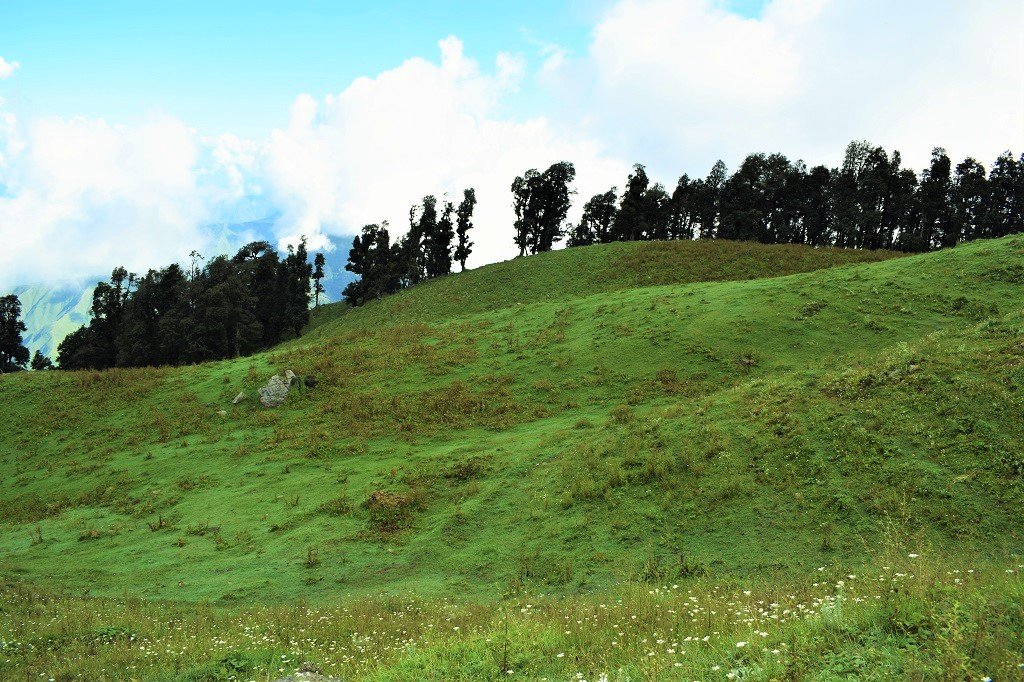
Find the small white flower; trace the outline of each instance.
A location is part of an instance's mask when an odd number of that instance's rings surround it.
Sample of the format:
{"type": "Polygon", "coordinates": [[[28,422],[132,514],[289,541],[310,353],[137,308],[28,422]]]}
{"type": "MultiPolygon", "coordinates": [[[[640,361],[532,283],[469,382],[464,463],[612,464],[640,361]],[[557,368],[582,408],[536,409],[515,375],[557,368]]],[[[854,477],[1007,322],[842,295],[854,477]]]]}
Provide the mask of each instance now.
{"type": "Polygon", "coordinates": [[[736,647],[738,648],[742,648],[746,646],[747,644],[748,643],[744,641],[740,641],[736,643],[736,647]]]}
{"type": "Polygon", "coordinates": [[[910,559],[914,559],[918,558],[919,555],[915,553],[910,553],[908,555],[910,559]]]}

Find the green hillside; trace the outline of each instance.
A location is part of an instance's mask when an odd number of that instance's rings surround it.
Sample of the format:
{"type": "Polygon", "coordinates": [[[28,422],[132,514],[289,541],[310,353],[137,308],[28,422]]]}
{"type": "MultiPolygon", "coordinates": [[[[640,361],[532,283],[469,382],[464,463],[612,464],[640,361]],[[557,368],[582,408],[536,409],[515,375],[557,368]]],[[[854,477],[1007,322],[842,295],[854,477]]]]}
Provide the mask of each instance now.
{"type": "MultiPolygon", "coordinates": [[[[635,243],[568,249],[448,277],[355,310],[333,305],[318,312],[308,334],[260,356],[178,369],[32,374],[0,377],[0,568],[11,588],[61,586],[80,594],[286,605],[299,598],[326,608],[351,595],[416,592],[430,600],[455,595],[485,604],[518,593],[609,594],[635,583],[714,582],[727,590],[756,581],[773,601],[772,585],[796,584],[819,567],[841,567],[841,573],[881,570],[883,553],[932,555],[942,566],[1013,567],[1024,546],[1024,237],[1012,236],[917,256],[720,242],[635,243]],[[266,411],[253,398],[270,375],[288,369],[318,377],[316,388],[293,391],[284,407],[266,411]],[[250,397],[236,407],[230,400],[241,389],[250,397]]],[[[571,669],[532,662],[527,669],[565,676],[571,669]]],[[[598,670],[586,656],[575,670],[598,670]]],[[[489,620],[478,631],[496,636],[489,620]]]]}
{"type": "MultiPolygon", "coordinates": [[[[754,279],[806,272],[847,264],[885,260],[901,256],[899,252],[847,250],[829,247],[811,248],[798,245],[774,245],[769,247],[753,242],[707,241],[621,242],[547,252],[495,264],[429,282],[354,310],[341,306],[324,306],[312,323],[314,329],[341,315],[349,315],[370,326],[392,321],[435,323],[448,318],[493,311],[510,306],[545,301],[568,300],[593,294],[647,286],[754,279]]],[[[346,329],[358,323],[348,319],[346,329]]]]}

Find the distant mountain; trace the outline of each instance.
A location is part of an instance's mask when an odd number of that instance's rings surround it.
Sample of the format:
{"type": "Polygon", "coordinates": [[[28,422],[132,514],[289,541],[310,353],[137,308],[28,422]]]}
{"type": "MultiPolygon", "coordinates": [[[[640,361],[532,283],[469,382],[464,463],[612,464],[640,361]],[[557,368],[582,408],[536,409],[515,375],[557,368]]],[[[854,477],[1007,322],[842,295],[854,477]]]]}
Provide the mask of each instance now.
{"type": "Polygon", "coordinates": [[[25,344],[33,354],[37,350],[52,358],[59,343],[66,336],[88,321],[94,286],[55,285],[34,284],[14,287],[10,292],[18,296],[22,304],[22,312],[24,321],[28,330],[24,337],[25,344]]]}
{"type": "MultiPolygon", "coordinates": [[[[66,336],[88,322],[95,282],[107,279],[109,272],[85,277],[80,282],[42,283],[18,285],[2,294],[13,293],[21,299],[23,319],[28,330],[24,336],[25,344],[33,354],[37,350],[55,360],[57,347],[66,336]]],[[[275,242],[273,227],[278,215],[265,213],[258,219],[246,219],[265,208],[256,199],[241,204],[225,217],[236,221],[210,224],[206,227],[213,235],[214,250],[205,256],[210,258],[223,254],[234,254],[242,246],[253,241],[275,242]]],[[[327,255],[324,283],[326,291],[320,298],[321,303],[340,300],[342,290],[355,277],[344,268],[352,240],[346,239],[336,243],[336,249],[327,255]]]]}

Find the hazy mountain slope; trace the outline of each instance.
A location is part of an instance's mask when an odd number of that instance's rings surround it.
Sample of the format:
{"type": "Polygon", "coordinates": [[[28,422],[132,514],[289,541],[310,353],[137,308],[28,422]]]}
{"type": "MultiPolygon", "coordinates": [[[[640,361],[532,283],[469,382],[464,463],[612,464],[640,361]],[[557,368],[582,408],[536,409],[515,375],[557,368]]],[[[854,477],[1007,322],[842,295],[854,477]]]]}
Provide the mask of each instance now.
{"type": "MultiPolygon", "coordinates": [[[[403,297],[442,301],[444,288],[483,307],[481,292],[494,291],[488,311],[439,306],[435,320],[395,298],[321,324],[316,333],[253,358],[180,369],[7,376],[0,385],[0,405],[13,427],[0,433],[0,569],[35,581],[175,598],[274,599],[413,587],[421,591],[495,594],[523,584],[566,590],[597,587],[653,572],[658,575],[779,575],[835,562],[864,562],[881,531],[949,553],[997,558],[1021,552],[1024,352],[1024,238],[1012,237],[914,257],[743,281],[637,286],[517,305],[521,281],[543,281],[551,259],[603,259],[610,250],[588,249],[514,261],[522,277],[488,286],[488,270],[428,284],[403,297]],[[294,393],[279,411],[229,401],[241,387],[251,395],[271,372],[288,368],[320,377],[317,389],[294,393]]],[[[730,262],[729,249],[764,249],[764,261],[785,273],[793,260],[766,246],[720,244],[719,261],[730,262]]],[[[672,265],[679,281],[691,275],[672,265]]]]}
{"type": "Polygon", "coordinates": [[[48,357],[53,357],[60,342],[63,338],[88,321],[92,298],[93,286],[52,285],[15,286],[10,292],[18,296],[22,304],[22,317],[28,330],[23,337],[24,343],[33,353],[38,350],[48,357]]]}

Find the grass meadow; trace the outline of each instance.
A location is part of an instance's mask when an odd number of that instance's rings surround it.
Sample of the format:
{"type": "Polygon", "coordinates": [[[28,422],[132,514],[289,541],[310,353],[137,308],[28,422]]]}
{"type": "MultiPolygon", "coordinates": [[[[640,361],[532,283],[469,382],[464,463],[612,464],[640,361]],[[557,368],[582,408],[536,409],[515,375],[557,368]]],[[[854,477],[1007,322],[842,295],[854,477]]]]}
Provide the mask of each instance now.
{"type": "Polygon", "coordinates": [[[615,244],[554,252],[447,277],[354,310],[336,304],[320,309],[305,336],[253,357],[179,368],[0,376],[0,679],[94,679],[271,680],[307,665],[345,680],[447,679],[651,680],[658,679],[1022,679],[1024,616],[1020,572],[1024,540],[1024,238],[1016,235],[918,256],[721,242],[615,244]],[[254,394],[270,375],[287,369],[318,378],[317,388],[294,391],[279,410],[261,409],[254,394]]]}

